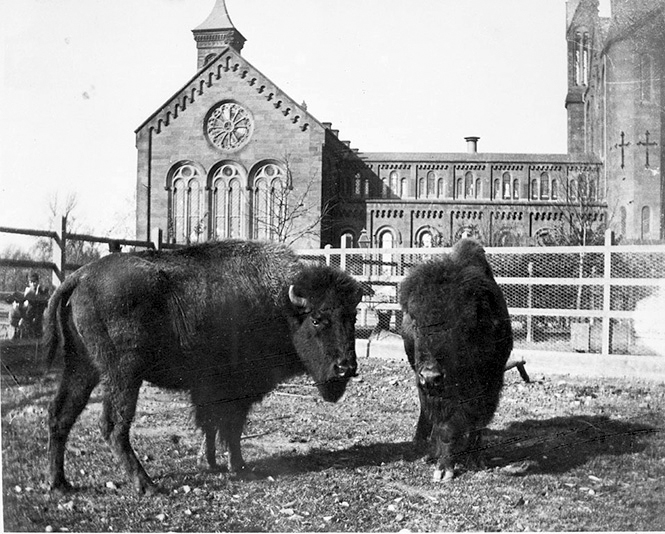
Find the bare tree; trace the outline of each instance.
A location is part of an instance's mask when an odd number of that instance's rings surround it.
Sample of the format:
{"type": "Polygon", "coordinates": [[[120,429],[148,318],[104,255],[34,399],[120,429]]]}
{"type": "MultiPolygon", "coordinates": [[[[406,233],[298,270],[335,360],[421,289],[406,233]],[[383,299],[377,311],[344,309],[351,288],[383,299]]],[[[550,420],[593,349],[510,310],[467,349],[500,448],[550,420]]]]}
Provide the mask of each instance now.
{"type": "Polygon", "coordinates": [[[303,187],[296,189],[293,184],[300,177],[294,177],[289,154],[284,154],[283,159],[285,170],[285,179],[278,184],[274,184],[267,194],[267,201],[255,205],[255,215],[254,219],[259,235],[263,234],[269,239],[291,245],[301,238],[312,236],[320,236],[320,226],[323,219],[330,210],[329,202],[321,207],[312,199],[314,190],[320,186],[320,181],[311,175],[303,187]]]}
{"type": "MultiPolygon", "coordinates": [[[[603,244],[606,230],[608,226],[606,210],[603,203],[599,201],[597,183],[588,181],[585,175],[581,175],[577,180],[568,179],[563,182],[561,190],[562,197],[561,201],[555,203],[559,216],[559,221],[546,244],[583,247],[603,244]]],[[[596,267],[592,264],[587,265],[587,255],[581,247],[577,267],[577,275],[580,280],[586,276],[590,276],[596,267]]],[[[577,288],[576,309],[581,309],[582,295],[584,286],[580,283],[577,288]]]]}
{"type": "MultiPolygon", "coordinates": [[[[91,233],[90,229],[83,226],[79,221],[76,212],[78,201],[75,193],[68,194],[64,201],[61,201],[56,193],[49,203],[49,229],[59,231],[60,217],[64,216],[67,221],[67,230],[71,233],[91,233]]],[[[82,265],[100,257],[99,243],[75,240],[66,240],[66,255],[68,263],[82,265]]],[[[33,248],[33,253],[38,261],[50,261],[53,256],[53,241],[49,238],[40,238],[33,248]]]]}

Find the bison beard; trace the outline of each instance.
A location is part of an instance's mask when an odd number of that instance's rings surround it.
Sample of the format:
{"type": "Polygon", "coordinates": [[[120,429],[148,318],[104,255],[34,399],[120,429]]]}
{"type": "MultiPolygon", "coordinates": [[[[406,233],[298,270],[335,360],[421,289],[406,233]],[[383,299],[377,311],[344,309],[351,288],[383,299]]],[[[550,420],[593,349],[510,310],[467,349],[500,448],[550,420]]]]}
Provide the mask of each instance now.
{"type": "Polygon", "coordinates": [[[355,327],[356,307],[362,295],[359,285],[345,273],[326,267],[302,265],[289,248],[275,244],[235,241],[225,241],[185,248],[177,251],[111,255],[84,267],[66,279],[51,299],[46,319],[46,344],[49,363],[60,353],[65,359],[61,383],[49,410],[49,464],[51,489],[64,490],[70,488],[64,473],[65,446],[70,431],[98,382],[103,385],[101,432],[118,461],[123,465],[138,493],[152,493],[156,489],[130,445],[129,432],[141,384],[145,380],[161,387],[190,391],[196,420],[206,438],[208,462],[215,467],[214,438],[217,430],[229,451],[229,468],[234,473],[247,473],[239,444],[248,411],[280,382],[305,371],[313,378],[324,400],[335,402],[342,397],[349,379],[356,374],[355,327]]]}
{"type": "Polygon", "coordinates": [[[491,420],[496,410],[503,384],[504,367],[512,349],[512,332],[507,307],[501,291],[495,281],[482,247],[472,240],[461,240],[453,249],[451,254],[418,266],[401,284],[400,301],[404,314],[402,335],[409,362],[415,373],[421,408],[414,441],[419,445],[431,438],[433,445],[432,455],[438,459],[433,478],[447,482],[453,479],[455,459],[466,454],[471,463],[481,464],[482,430],[491,420]]]}

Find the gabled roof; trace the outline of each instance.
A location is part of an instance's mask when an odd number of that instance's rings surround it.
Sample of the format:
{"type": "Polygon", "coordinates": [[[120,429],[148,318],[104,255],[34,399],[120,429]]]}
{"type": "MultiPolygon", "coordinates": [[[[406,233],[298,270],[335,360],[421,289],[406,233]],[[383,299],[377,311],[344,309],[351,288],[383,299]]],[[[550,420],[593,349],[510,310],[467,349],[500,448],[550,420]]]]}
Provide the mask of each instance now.
{"type": "Polygon", "coordinates": [[[181,114],[187,113],[187,108],[201,95],[206,91],[213,88],[225,75],[238,77],[252,87],[283,114],[285,121],[289,121],[303,132],[313,125],[324,128],[323,124],[314,117],[285,93],[274,83],[254,67],[235,50],[230,47],[226,47],[211,61],[199,70],[189,81],[141,124],[135,131],[136,134],[150,123],[156,121],[155,127],[158,134],[162,128],[166,127],[181,114]]]}

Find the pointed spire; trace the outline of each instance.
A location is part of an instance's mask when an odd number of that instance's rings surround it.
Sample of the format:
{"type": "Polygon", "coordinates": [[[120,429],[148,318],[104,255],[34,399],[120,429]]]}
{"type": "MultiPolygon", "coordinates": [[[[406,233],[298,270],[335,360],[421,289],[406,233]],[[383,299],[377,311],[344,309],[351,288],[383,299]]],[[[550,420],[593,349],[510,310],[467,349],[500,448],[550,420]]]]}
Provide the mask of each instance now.
{"type": "Polygon", "coordinates": [[[215,4],[212,11],[205,21],[204,21],[192,31],[234,29],[234,26],[228,14],[228,11],[225,4],[225,0],[216,0],[215,4]]]}
{"type": "Polygon", "coordinates": [[[230,18],[226,7],[225,0],[216,0],[212,11],[206,19],[192,31],[197,44],[198,54],[198,69],[202,68],[210,59],[219,53],[227,46],[231,47],[240,52],[246,40],[242,35],[234,26],[230,18]]]}

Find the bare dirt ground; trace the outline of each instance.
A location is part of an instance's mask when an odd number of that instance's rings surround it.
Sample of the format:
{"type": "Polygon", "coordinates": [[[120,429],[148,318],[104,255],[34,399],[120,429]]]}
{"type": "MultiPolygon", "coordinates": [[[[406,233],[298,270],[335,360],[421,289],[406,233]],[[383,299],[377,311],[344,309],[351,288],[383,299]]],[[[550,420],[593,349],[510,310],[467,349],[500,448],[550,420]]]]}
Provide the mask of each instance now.
{"type": "Polygon", "coordinates": [[[132,434],[133,447],[162,492],[153,498],[137,497],[98,432],[99,395],[96,391],[72,432],[68,445],[66,472],[76,491],[63,495],[48,492],[46,473],[46,410],[57,384],[58,368],[46,374],[33,351],[2,349],[2,446],[4,530],[15,531],[378,531],[665,530],[665,389],[661,383],[636,379],[604,379],[532,373],[533,383],[525,384],[515,370],[508,372],[499,411],[486,432],[485,451],[488,467],[482,470],[459,468],[452,484],[442,485],[431,480],[432,467],[411,444],[419,407],[411,372],[405,361],[360,357],[360,377],[352,382],[341,402],[333,405],[322,401],[306,376],[282,385],[253,410],[245,430],[242,449],[250,466],[262,476],[247,482],[200,467],[200,434],[193,425],[187,395],[144,385],[132,434]]]}

